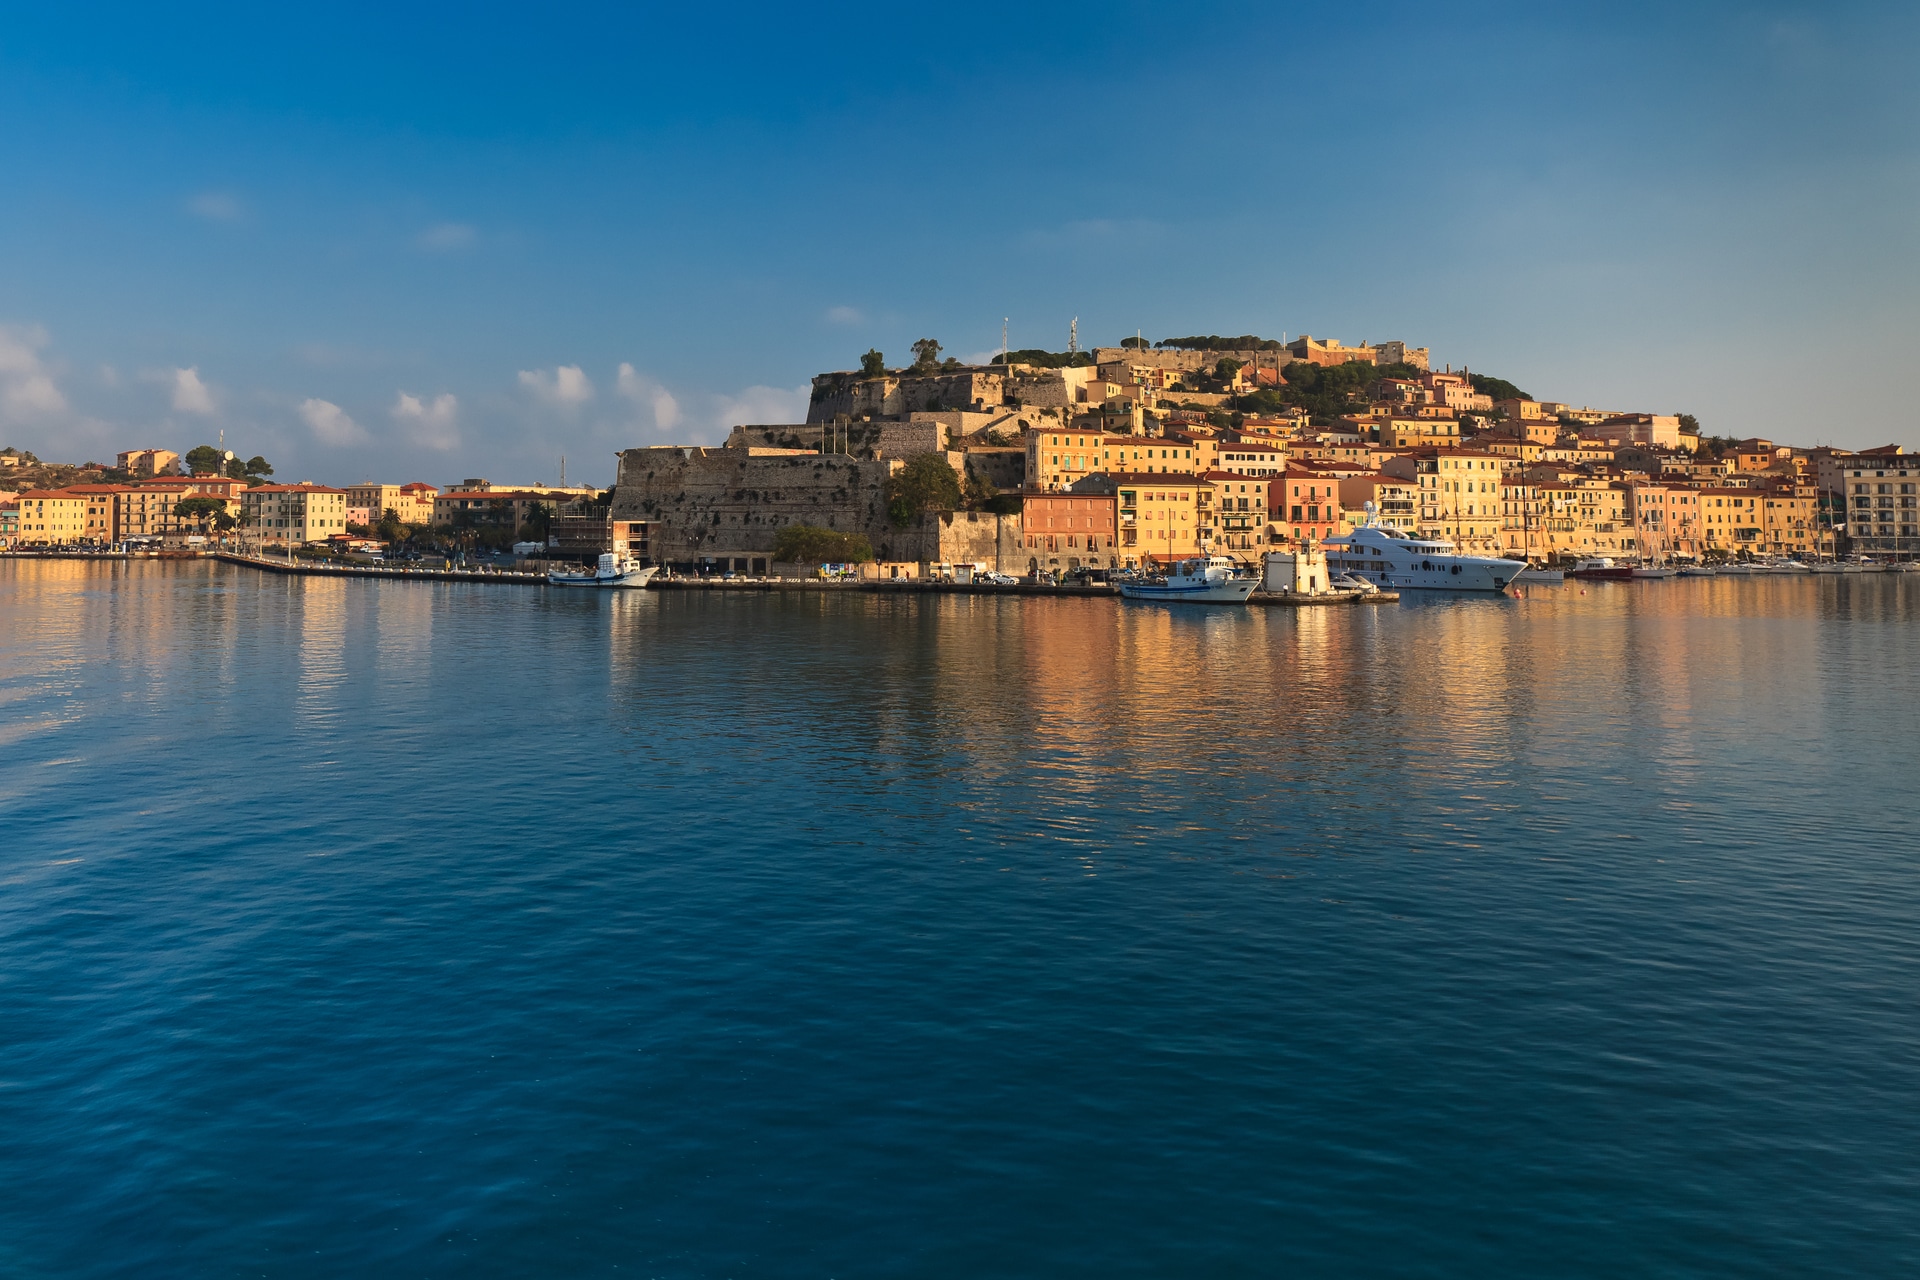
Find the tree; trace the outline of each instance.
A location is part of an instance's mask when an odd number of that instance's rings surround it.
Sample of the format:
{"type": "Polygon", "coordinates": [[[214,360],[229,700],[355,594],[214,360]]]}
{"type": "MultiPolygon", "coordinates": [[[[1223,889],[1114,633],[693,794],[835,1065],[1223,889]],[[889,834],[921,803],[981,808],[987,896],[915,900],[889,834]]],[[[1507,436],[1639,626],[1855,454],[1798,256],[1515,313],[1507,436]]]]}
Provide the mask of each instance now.
{"type": "Polygon", "coordinates": [[[1696,435],[1700,435],[1700,423],[1695,415],[1683,413],[1678,416],[1678,423],[1684,433],[1696,435]]]}
{"type": "Polygon", "coordinates": [[[274,469],[263,456],[256,455],[245,462],[244,467],[245,476],[250,480],[269,477],[273,475],[274,469]]]}
{"type": "Polygon", "coordinates": [[[221,469],[222,453],[212,446],[200,445],[190,450],[185,456],[184,460],[191,473],[195,475],[218,475],[221,469]]]}
{"type": "Polygon", "coordinates": [[[193,520],[204,529],[217,516],[226,516],[226,503],[217,499],[202,497],[189,497],[181,500],[174,505],[173,514],[182,520],[193,520]]]}
{"type": "Polygon", "coordinates": [[[889,480],[888,516],[897,527],[906,527],[918,521],[928,509],[953,510],[961,505],[962,496],[959,478],[942,454],[929,453],[916,456],[889,480]]]}
{"type": "Polygon", "coordinates": [[[1475,391],[1488,396],[1495,401],[1506,400],[1529,400],[1533,398],[1508,380],[1470,372],[1467,376],[1471,385],[1475,391]]]}
{"type": "Polygon", "coordinates": [[[798,564],[857,563],[871,561],[874,557],[870,542],[864,535],[843,533],[826,528],[804,524],[783,526],[775,535],[773,552],[774,561],[798,564]]]}
{"type": "Polygon", "coordinates": [[[377,535],[384,543],[397,544],[407,535],[406,526],[401,522],[395,509],[386,507],[374,528],[377,535]]]}
{"type": "Polygon", "coordinates": [[[861,360],[861,373],[868,377],[881,377],[887,372],[883,354],[876,349],[870,348],[863,356],[861,360]]]}
{"type": "Polygon", "coordinates": [[[548,539],[554,514],[553,507],[545,503],[535,503],[528,508],[527,517],[519,529],[520,541],[545,543],[548,539]]]}
{"type": "Polygon", "coordinates": [[[918,372],[929,373],[936,368],[942,347],[935,339],[924,338],[913,343],[911,348],[915,354],[915,367],[918,372]]]}

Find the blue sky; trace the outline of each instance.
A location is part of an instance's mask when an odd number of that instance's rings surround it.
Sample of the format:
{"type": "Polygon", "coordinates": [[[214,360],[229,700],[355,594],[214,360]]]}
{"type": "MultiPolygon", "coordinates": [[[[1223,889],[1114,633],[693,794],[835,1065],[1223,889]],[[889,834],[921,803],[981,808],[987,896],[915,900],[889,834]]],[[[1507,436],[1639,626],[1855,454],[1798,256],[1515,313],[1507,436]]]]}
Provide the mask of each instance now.
{"type": "Polygon", "coordinates": [[[8,6],[0,41],[0,441],[60,459],[213,440],[270,457],[289,479],[554,479],[610,480],[618,447],[722,438],[728,425],[800,414],[808,376],[931,335],[962,357],[995,349],[1006,316],[1014,345],[1062,348],[1075,315],[1086,343],[1207,332],[1407,340],[1553,400],[1698,415],[1709,430],[1809,443],[1920,445],[1903,382],[1920,329],[1920,170],[1915,132],[1920,9],[1888,5],[1247,6],[880,7],[270,6],[8,6]]]}

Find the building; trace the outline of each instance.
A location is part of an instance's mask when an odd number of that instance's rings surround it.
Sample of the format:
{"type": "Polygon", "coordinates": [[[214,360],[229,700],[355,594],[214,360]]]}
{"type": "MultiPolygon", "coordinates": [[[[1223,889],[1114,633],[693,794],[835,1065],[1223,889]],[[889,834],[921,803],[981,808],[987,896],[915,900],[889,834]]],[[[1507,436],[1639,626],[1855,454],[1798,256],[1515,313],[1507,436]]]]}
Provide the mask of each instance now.
{"type": "Polygon", "coordinates": [[[1117,496],[1117,523],[1121,564],[1165,563],[1210,552],[1212,485],[1187,473],[1117,473],[1113,478],[1117,496]]]}
{"type": "Polygon", "coordinates": [[[172,451],[164,449],[143,449],[122,452],[116,455],[116,468],[139,478],[150,478],[171,473],[177,469],[181,456],[172,451]]]}
{"type": "Polygon", "coordinates": [[[1210,543],[1215,553],[1234,555],[1250,560],[1262,552],[1270,541],[1268,489],[1280,479],[1228,470],[1209,472],[1201,477],[1211,485],[1211,503],[1202,503],[1200,509],[1203,515],[1210,509],[1213,517],[1210,533],[1206,524],[1201,529],[1203,543],[1210,543]]]}
{"type": "Polygon", "coordinates": [[[649,520],[613,519],[610,508],[593,507],[586,510],[564,510],[552,518],[547,539],[548,554],[554,558],[593,560],[603,553],[631,557],[643,566],[655,564],[649,520]]]}
{"type": "Polygon", "coordinates": [[[1763,546],[1770,554],[1803,557],[1831,552],[1830,538],[1821,523],[1817,489],[1810,483],[1786,481],[1763,493],[1760,510],[1763,546]]]}
{"type": "Polygon", "coordinates": [[[0,548],[11,548],[19,543],[20,503],[16,497],[0,503],[0,548]]]}
{"type": "Polygon", "coordinates": [[[567,491],[521,491],[492,488],[481,490],[455,487],[435,497],[433,523],[437,526],[494,526],[518,531],[537,506],[555,511],[576,499],[567,491]]]}
{"type": "Polygon", "coordinates": [[[1842,477],[1845,488],[1847,531],[1855,550],[1910,558],[1920,547],[1920,491],[1920,455],[1908,455],[1896,446],[1863,451],[1845,460],[1842,477]]]}
{"type": "Polygon", "coordinates": [[[222,502],[228,515],[238,518],[244,509],[238,495],[247,489],[244,481],[215,476],[164,477],[121,487],[118,500],[118,538],[161,538],[197,532],[202,522],[199,517],[183,518],[176,514],[179,503],[188,498],[211,498],[222,502]]]}
{"type": "Polygon", "coordinates": [[[97,540],[89,535],[89,508],[99,506],[96,496],[62,490],[29,490],[20,494],[18,500],[18,542],[27,546],[41,545],[62,546],[97,540]]]}
{"type": "Polygon", "coordinates": [[[1269,515],[1278,538],[1298,543],[1314,543],[1344,532],[1339,488],[1344,476],[1340,473],[1296,466],[1289,468],[1270,489],[1269,515]]]}
{"type": "Polygon", "coordinates": [[[1205,450],[1191,439],[1168,437],[1111,434],[1093,431],[1039,430],[1027,435],[1027,488],[1045,491],[1063,490],[1094,474],[1194,474],[1203,469],[1205,450]]]}
{"type": "Polygon", "coordinates": [[[392,510],[402,524],[427,525],[434,522],[434,504],[439,492],[434,486],[420,482],[399,485],[364,482],[347,487],[350,507],[365,507],[367,512],[365,523],[374,524],[383,519],[386,511],[392,510]]]}
{"type": "Polygon", "coordinates": [[[1324,366],[1335,366],[1352,362],[1358,362],[1371,365],[1379,363],[1375,348],[1363,344],[1358,347],[1348,347],[1337,340],[1316,340],[1304,334],[1287,345],[1286,350],[1293,361],[1324,366]]]}
{"type": "Polygon", "coordinates": [[[1115,492],[1097,492],[1090,484],[1085,491],[1028,492],[1022,496],[1021,541],[1028,558],[1028,573],[1054,569],[1118,566],[1121,556],[1117,511],[1118,499],[1115,492]]]}
{"type": "Polygon", "coordinates": [[[1222,443],[1217,450],[1217,469],[1245,475],[1276,476],[1284,472],[1289,456],[1288,448],[1282,445],[1243,441],[1235,443],[1222,443]]]}
{"type": "Polygon", "coordinates": [[[1343,475],[1338,480],[1338,494],[1345,517],[1350,527],[1364,522],[1370,502],[1375,523],[1410,533],[1417,527],[1418,491],[1415,483],[1405,478],[1374,472],[1356,475],[1343,475]]]}
{"type": "Polygon", "coordinates": [[[255,486],[242,492],[242,522],[252,537],[261,541],[298,545],[325,540],[346,530],[347,495],[346,490],[308,484],[255,486]]]}
{"type": "Polygon", "coordinates": [[[1507,461],[1489,452],[1470,449],[1420,448],[1383,462],[1382,472],[1415,481],[1419,491],[1418,533],[1451,539],[1463,554],[1499,555],[1503,548],[1503,501],[1500,482],[1507,461]]]}

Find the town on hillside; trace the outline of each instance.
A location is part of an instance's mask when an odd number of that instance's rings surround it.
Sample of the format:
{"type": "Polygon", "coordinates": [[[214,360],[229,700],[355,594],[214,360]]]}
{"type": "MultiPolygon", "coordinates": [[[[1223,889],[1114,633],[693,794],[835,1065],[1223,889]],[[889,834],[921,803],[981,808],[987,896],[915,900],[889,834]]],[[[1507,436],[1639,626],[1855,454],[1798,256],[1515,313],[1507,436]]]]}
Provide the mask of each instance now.
{"type": "Polygon", "coordinates": [[[1424,346],[1208,335],[1084,349],[1006,351],[985,364],[962,364],[926,338],[903,366],[870,349],[855,369],[816,375],[804,423],[738,425],[721,446],[661,445],[623,450],[611,489],[466,480],[444,486],[394,479],[339,486],[276,483],[270,464],[212,448],[127,450],[113,464],[51,465],[9,447],[0,451],[0,547],[14,549],[244,546],[317,556],[588,560],[609,552],[684,574],[805,572],[823,563],[864,564],[868,573],[915,578],[967,563],[1040,578],[1224,556],[1254,564],[1268,551],[1311,548],[1367,522],[1453,544],[1460,552],[1556,566],[1592,557],[1679,564],[1761,559],[1910,558],[1920,547],[1920,457],[1897,445],[1859,451],[1706,434],[1690,415],[1588,407],[1534,397],[1508,380],[1465,369],[1434,369],[1424,346]]]}

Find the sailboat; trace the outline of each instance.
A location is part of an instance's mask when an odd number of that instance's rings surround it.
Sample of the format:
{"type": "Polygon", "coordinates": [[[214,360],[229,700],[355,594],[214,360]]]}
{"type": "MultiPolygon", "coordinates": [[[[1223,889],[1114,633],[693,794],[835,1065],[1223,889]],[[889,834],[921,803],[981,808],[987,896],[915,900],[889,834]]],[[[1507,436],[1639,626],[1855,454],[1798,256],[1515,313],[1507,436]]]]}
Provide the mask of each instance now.
{"type": "Polygon", "coordinates": [[[1630,486],[1630,498],[1633,508],[1633,518],[1636,547],[1643,552],[1642,562],[1631,567],[1630,576],[1635,579],[1663,579],[1677,577],[1678,570],[1663,563],[1665,538],[1663,520],[1661,553],[1649,558],[1645,556],[1646,544],[1641,506],[1638,495],[1637,482],[1630,486]]]}

